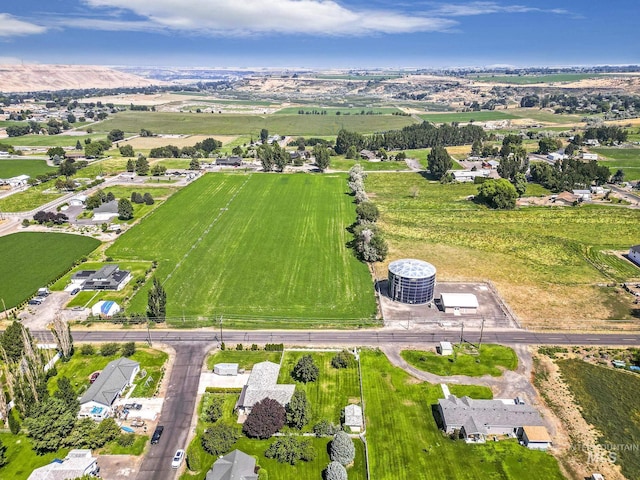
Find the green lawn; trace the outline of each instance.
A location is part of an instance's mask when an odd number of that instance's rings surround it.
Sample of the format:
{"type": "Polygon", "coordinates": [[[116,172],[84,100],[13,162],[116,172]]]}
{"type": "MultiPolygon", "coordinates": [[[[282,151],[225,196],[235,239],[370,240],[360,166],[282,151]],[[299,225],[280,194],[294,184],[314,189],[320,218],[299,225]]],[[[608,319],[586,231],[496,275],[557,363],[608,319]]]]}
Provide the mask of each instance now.
{"type": "Polygon", "coordinates": [[[135,440],[132,446],[124,447],[118,444],[117,440],[114,440],[108,443],[103,447],[97,450],[96,453],[100,455],[135,455],[137,456],[142,454],[149,439],[149,435],[135,435],[135,440]]]}
{"type": "Polygon", "coordinates": [[[608,167],[613,175],[618,169],[622,169],[625,173],[624,179],[628,181],[640,179],[640,148],[590,148],[591,151],[602,157],[599,163],[608,167]]]}
{"type": "MultiPolygon", "coordinates": [[[[428,165],[428,161],[427,157],[431,150],[430,148],[424,148],[420,149],[410,149],[404,150],[408,158],[413,158],[418,160],[423,168],[427,169],[428,165]]],[[[459,170],[464,169],[454,158],[453,165],[453,170],[459,170]]]]}
{"type": "Polygon", "coordinates": [[[106,132],[117,128],[127,132],[139,132],[140,128],[146,128],[156,133],[169,134],[254,135],[256,139],[261,129],[266,128],[271,134],[288,135],[336,135],[341,128],[362,133],[370,133],[398,129],[416,122],[413,118],[404,116],[384,115],[257,115],[231,114],[202,114],[125,111],[114,115],[93,128],[106,132]]]}
{"type": "Polygon", "coordinates": [[[64,195],[55,188],[55,180],[51,180],[28,188],[26,190],[15,193],[7,197],[0,199],[0,211],[7,212],[24,212],[36,209],[40,206],[57,199],[64,195]]]}
{"type": "Polygon", "coordinates": [[[622,473],[626,478],[640,478],[640,457],[637,451],[640,440],[640,423],[637,416],[640,411],[640,398],[637,393],[640,388],[640,378],[637,374],[594,365],[577,359],[557,360],[564,379],[576,400],[582,415],[601,435],[598,441],[603,445],[620,445],[633,447],[637,450],[621,448],[611,452],[617,456],[615,463],[621,467],[622,473]]]}
{"type": "Polygon", "coordinates": [[[601,76],[598,74],[564,73],[560,73],[558,74],[534,75],[470,75],[467,77],[481,82],[500,83],[506,83],[520,85],[526,85],[561,82],[575,82],[581,80],[601,76]]]}
{"type": "Polygon", "coordinates": [[[357,163],[361,165],[365,171],[370,171],[391,170],[395,171],[402,170],[409,170],[409,168],[404,161],[389,161],[371,162],[363,160],[355,160],[347,159],[341,156],[331,158],[330,169],[333,170],[342,171],[346,172],[357,163]]]}
{"type": "Polygon", "coordinates": [[[472,122],[470,121],[480,122],[518,118],[513,115],[502,110],[496,111],[459,112],[445,113],[430,113],[418,115],[423,119],[430,122],[437,123],[466,122],[472,122]]]}
{"type": "MultiPolygon", "coordinates": [[[[271,326],[299,324],[302,317],[308,323],[343,325],[371,318],[375,311],[371,278],[365,265],[358,261],[347,246],[351,236],[347,229],[355,219],[354,205],[347,191],[345,178],[340,175],[270,175],[208,174],[178,192],[138,225],[123,234],[105,253],[115,260],[157,260],[160,264],[155,274],[162,280],[168,296],[167,313],[171,324],[193,326],[194,317],[224,315],[226,325],[256,325],[251,319],[268,318],[271,326]]],[[[144,312],[147,301],[147,288],[142,288],[133,299],[128,311],[144,312]]],[[[218,323],[211,317],[208,322],[218,323]]]]}
{"type": "Polygon", "coordinates": [[[76,177],[85,177],[92,178],[99,175],[103,176],[108,175],[114,175],[120,173],[125,172],[128,159],[120,157],[114,158],[107,158],[100,160],[93,161],[86,167],[77,172],[76,177]]]}
{"type": "Polygon", "coordinates": [[[403,370],[393,367],[382,353],[373,351],[363,351],[362,355],[363,381],[371,478],[378,480],[483,479],[510,479],[551,480],[563,478],[556,461],[550,454],[526,449],[513,440],[487,443],[483,445],[468,445],[462,441],[450,439],[439,430],[433,416],[432,407],[443,394],[440,385],[418,383],[403,370]]]}
{"type": "Polygon", "coordinates": [[[536,107],[531,108],[525,108],[509,109],[509,113],[517,117],[529,119],[542,122],[561,124],[580,123],[582,117],[580,115],[560,114],[556,114],[551,111],[540,109],[536,107]]]}
{"type": "MultiPolygon", "coordinates": [[[[625,251],[640,238],[640,211],[606,206],[584,206],[577,208],[526,207],[508,211],[496,211],[478,205],[466,199],[477,192],[477,186],[470,184],[443,185],[428,181],[420,174],[369,173],[366,183],[367,191],[373,194],[381,215],[379,222],[390,244],[390,259],[410,257],[422,258],[435,264],[441,279],[462,281],[469,280],[491,279],[511,307],[527,324],[558,327],[576,319],[576,312],[580,312],[581,326],[606,324],[604,319],[632,319],[631,299],[619,290],[595,285],[599,283],[618,282],[639,277],[621,262],[611,262],[610,258],[593,252],[625,251]]],[[[377,268],[378,277],[387,277],[383,264],[377,268]]],[[[530,193],[543,193],[539,188],[530,193]]]]}
{"type": "Polygon", "coordinates": [[[501,376],[504,369],[513,370],[517,368],[518,360],[516,354],[511,348],[499,345],[483,344],[478,355],[472,354],[473,350],[454,344],[454,355],[448,356],[443,356],[430,351],[410,350],[402,350],[401,355],[407,362],[417,368],[437,375],[446,376],[456,375],[477,376],[489,375],[494,376],[501,376]]]}
{"type": "MultiPolygon", "coordinates": [[[[57,389],[56,380],[63,376],[68,377],[80,397],[90,385],[89,378],[93,372],[102,370],[111,361],[121,357],[120,352],[112,356],[105,357],[99,354],[99,345],[96,345],[96,353],[92,355],[81,355],[79,347],[68,362],[60,362],[56,363],[57,376],[49,378],[47,386],[51,394],[57,389]]],[[[139,373],[135,380],[136,387],[131,397],[150,397],[154,393],[161,375],[161,371],[168,357],[167,353],[137,345],[136,351],[130,358],[140,363],[141,371],[145,370],[153,378],[148,387],[144,386],[146,378],[142,379],[139,373]]]]}
{"type": "Polygon", "coordinates": [[[342,410],[351,403],[361,403],[358,369],[357,364],[350,368],[342,369],[336,369],[331,366],[331,360],[336,352],[324,352],[311,354],[319,368],[319,381],[305,384],[296,381],[291,377],[291,373],[299,358],[310,352],[295,352],[287,351],[284,356],[278,383],[296,383],[298,388],[304,390],[311,406],[312,414],[311,420],[306,430],[310,430],[313,425],[324,419],[339,425],[342,410]]]}
{"type": "Polygon", "coordinates": [[[20,175],[28,175],[33,178],[39,175],[48,173],[56,170],[56,167],[50,167],[47,165],[45,160],[26,160],[4,159],[0,159],[0,178],[6,179],[20,175]]]}
{"type": "Polygon", "coordinates": [[[26,300],[36,292],[38,288],[43,287],[54,281],[66,272],[83,256],[88,254],[100,245],[99,241],[95,239],[81,236],[56,233],[47,233],[25,232],[0,237],[0,291],[7,308],[11,308],[26,300]]]}
{"type": "MultiPolygon", "coordinates": [[[[240,369],[251,370],[254,364],[265,361],[269,361],[279,364],[282,356],[282,352],[258,350],[257,351],[245,350],[240,351],[234,350],[226,350],[222,351],[218,351],[208,357],[206,362],[208,370],[213,370],[215,364],[220,363],[238,363],[240,369]]],[[[229,349],[233,347],[233,345],[229,345],[229,349]]]]}
{"type": "Polygon", "coordinates": [[[6,453],[7,465],[0,468],[0,478],[10,480],[26,480],[31,474],[34,469],[44,466],[50,463],[55,459],[63,459],[67,454],[70,448],[65,448],[43,455],[37,455],[32,449],[31,441],[25,434],[14,435],[7,432],[0,432],[0,440],[7,449],[6,453]]]}

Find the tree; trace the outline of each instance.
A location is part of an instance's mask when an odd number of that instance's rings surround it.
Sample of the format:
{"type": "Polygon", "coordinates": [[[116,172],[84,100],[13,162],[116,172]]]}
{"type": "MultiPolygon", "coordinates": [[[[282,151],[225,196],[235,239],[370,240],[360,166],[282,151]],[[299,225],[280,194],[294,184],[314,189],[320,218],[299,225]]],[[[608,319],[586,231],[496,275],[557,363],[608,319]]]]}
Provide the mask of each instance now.
{"type": "Polygon", "coordinates": [[[526,177],[524,173],[517,173],[513,182],[512,182],[516,190],[518,197],[522,197],[525,193],[527,188],[527,182],[526,177]]]}
{"type": "Polygon", "coordinates": [[[351,145],[347,150],[345,156],[348,159],[356,159],[358,155],[358,153],[356,147],[353,145],[351,145]]]}
{"type": "Polygon", "coordinates": [[[324,472],[324,480],[348,480],[348,475],[346,470],[344,466],[338,462],[334,461],[330,462],[324,472]]]}
{"type": "Polygon", "coordinates": [[[77,167],[74,160],[70,159],[65,159],[64,161],[60,163],[59,170],[59,174],[65,176],[70,176],[74,175],[77,171],[77,167]]]}
{"type": "Polygon", "coordinates": [[[67,119],[68,123],[75,123],[77,119],[76,118],[74,114],[70,112],[67,116],[67,119]]]}
{"type": "Polygon", "coordinates": [[[31,415],[24,420],[24,426],[28,432],[28,436],[32,438],[33,449],[40,454],[58,450],[62,445],[64,440],[74,427],[77,412],[71,410],[64,401],[55,397],[51,397],[36,405],[32,409],[31,415]]]}
{"type": "Polygon", "coordinates": [[[379,211],[376,205],[369,201],[365,201],[357,205],[356,210],[357,217],[359,222],[361,223],[365,222],[374,223],[376,222],[379,216],[379,211]]]}
{"type": "Polygon", "coordinates": [[[154,176],[160,176],[165,174],[167,170],[166,166],[158,164],[155,164],[151,169],[151,174],[154,176]]]}
{"type": "Polygon", "coordinates": [[[317,437],[321,437],[332,436],[340,430],[340,426],[334,424],[325,419],[324,419],[313,426],[313,432],[317,437]]]}
{"type": "Polygon", "coordinates": [[[52,331],[56,340],[57,344],[63,360],[69,360],[73,353],[73,336],[72,338],[70,327],[67,321],[56,315],[53,320],[52,331]]]}
{"type": "Polygon", "coordinates": [[[476,197],[480,202],[485,204],[492,208],[499,209],[511,209],[515,208],[517,196],[518,196],[514,185],[506,179],[499,179],[495,180],[488,180],[481,184],[478,189],[478,194],[476,197]]]}
{"type": "Polygon", "coordinates": [[[267,141],[269,136],[269,133],[267,129],[263,128],[260,132],[260,139],[262,144],[266,144],[267,141]]]}
{"type": "Polygon", "coordinates": [[[316,165],[321,172],[323,172],[329,167],[330,163],[330,157],[329,150],[324,145],[316,144],[313,149],[313,153],[315,160],[316,165]]]}
{"type": "Polygon", "coordinates": [[[140,136],[143,137],[149,137],[154,136],[153,132],[149,130],[142,128],[140,131],[140,136]]]}
{"type": "Polygon", "coordinates": [[[224,397],[220,396],[213,396],[210,403],[207,407],[205,411],[204,417],[207,422],[214,423],[218,421],[223,415],[224,397]]]}
{"type": "Polygon", "coordinates": [[[481,139],[477,139],[473,142],[471,150],[471,155],[477,157],[481,156],[483,147],[481,139]]]}
{"type": "Polygon", "coordinates": [[[7,448],[0,439],[0,467],[6,465],[8,461],[6,456],[6,452],[7,448]]]}
{"type": "Polygon", "coordinates": [[[69,409],[75,412],[76,416],[80,408],[78,400],[78,396],[71,384],[69,378],[65,376],[59,377],[56,382],[57,388],[54,394],[54,397],[62,400],[69,409]]]}
{"type": "Polygon", "coordinates": [[[111,202],[115,200],[115,196],[113,192],[109,191],[106,196],[106,198],[105,202],[111,202]]]}
{"type": "Polygon", "coordinates": [[[453,161],[444,147],[440,146],[434,146],[427,157],[428,163],[428,168],[433,176],[439,181],[453,166],[453,161]]]}
{"type": "Polygon", "coordinates": [[[274,162],[274,158],[273,149],[267,144],[263,144],[258,148],[257,153],[258,157],[260,160],[264,171],[269,172],[273,170],[274,162]]]}
{"type": "Polygon", "coordinates": [[[138,175],[142,175],[143,176],[148,174],[149,172],[149,164],[145,156],[139,155],[136,161],[136,163],[135,170],[138,175]]]}
{"type": "Polygon", "coordinates": [[[201,437],[201,442],[203,449],[212,455],[217,456],[229,452],[238,439],[240,435],[237,429],[229,425],[223,423],[219,423],[205,430],[201,437]]]}
{"type": "Polygon", "coordinates": [[[294,379],[303,383],[307,383],[314,382],[318,379],[319,373],[319,368],[313,359],[312,355],[303,355],[298,361],[294,367],[291,375],[294,379]]]}
{"type": "Polygon", "coordinates": [[[285,408],[281,404],[275,400],[270,398],[267,398],[255,404],[243,425],[243,432],[248,436],[254,438],[265,439],[270,437],[277,432],[284,426],[286,418],[285,408]]]}
{"type": "Polygon", "coordinates": [[[82,145],[80,141],[81,140],[77,140],[75,147],[75,150],[82,150],[82,145]]]}
{"type": "Polygon", "coordinates": [[[143,196],[142,198],[144,203],[147,205],[153,205],[155,202],[152,196],[149,192],[146,192],[143,196]]]}
{"type": "Polygon", "coordinates": [[[110,343],[105,343],[101,345],[100,350],[100,354],[105,357],[112,356],[116,354],[120,348],[119,344],[114,342],[108,342],[110,343]]]}
{"type": "Polygon", "coordinates": [[[147,318],[156,322],[163,322],[166,317],[166,293],[162,285],[158,279],[154,276],[152,286],[148,293],[148,297],[147,318]]]}
{"type": "Polygon", "coordinates": [[[283,172],[286,166],[290,160],[290,156],[287,151],[283,147],[282,149],[276,141],[273,145],[273,155],[275,167],[278,172],[283,172]]]}
{"type": "Polygon", "coordinates": [[[119,147],[119,151],[122,157],[134,157],[135,155],[134,149],[133,149],[132,145],[127,144],[119,147]]]}
{"type": "Polygon", "coordinates": [[[85,156],[89,158],[93,158],[101,156],[104,151],[104,145],[98,142],[90,142],[84,146],[85,152],[85,156]]]}
{"type": "Polygon", "coordinates": [[[140,204],[144,203],[144,199],[142,195],[138,192],[132,192],[131,194],[130,201],[133,203],[140,204]]]}
{"type": "Polygon", "coordinates": [[[112,129],[107,136],[108,140],[112,142],[116,142],[121,140],[124,139],[124,133],[122,130],[118,129],[112,129]]]}
{"type": "Polygon", "coordinates": [[[124,357],[131,357],[136,351],[136,347],[135,342],[131,341],[133,342],[127,342],[122,345],[122,347],[121,352],[124,357]]]}
{"type": "Polygon", "coordinates": [[[133,207],[131,203],[128,199],[119,199],[118,206],[118,215],[120,220],[128,220],[133,218],[133,207]]]}
{"type": "MultiPolygon", "coordinates": [[[[4,353],[9,361],[16,363],[20,360],[25,350],[23,331],[26,328],[19,322],[14,320],[6,329],[0,337],[0,345],[4,353]]],[[[27,338],[31,338],[29,334],[27,338]]]]}
{"type": "Polygon", "coordinates": [[[301,439],[291,436],[286,436],[278,438],[274,443],[273,442],[265,452],[265,458],[274,458],[280,463],[287,463],[291,465],[296,465],[300,460],[308,462],[315,460],[316,453],[310,440],[306,439],[301,439]]]}
{"type": "Polygon", "coordinates": [[[12,434],[16,435],[20,432],[21,428],[21,426],[20,422],[16,416],[16,409],[12,409],[7,413],[9,429],[12,434]]]}
{"type": "Polygon", "coordinates": [[[562,146],[562,142],[558,139],[553,138],[549,137],[544,137],[539,140],[538,145],[539,143],[538,154],[547,154],[554,151],[558,150],[562,146]]]}
{"type": "Polygon", "coordinates": [[[127,170],[127,172],[134,172],[135,170],[135,162],[134,160],[130,158],[127,162],[126,168],[127,170]]]}
{"type": "Polygon", "coordinates": [[[292,428],[301,429],[309,422],[311,416],[309,403],[307,399],[306,394],[303,390],[296,389],[289,403],[286,407],[286,414],[287,424],[292,428]]]}
{"type": "Polygon", "coordinates": [[[618,169],[611,179],[612,183],[616,184],[620,184],[624,182],[625,173],[622,169],[618,169]]]}
{"type": "Polygon", "coordinates": [[[381,232],[375,224],[359,224],[354,229],[355,242],[354,246],[359,258],[363,261],[372,263],[373,262],[383,261],[386,257],[388,253],[388,246],[381,232]]]}
{"type": "Polygon", "coordinates": [[[353,462],[355,458],[355,447],[352,440],[348,434],[344,431],[340,431],[335,434],[330,446],[330,459],[343,465],[347,465],[353,462]]]}
{"type": "Polygon", "coordinates": [[[56,155],[61,158],[65,158],[65,150],[61,147],[57,146],[59,147],[53,147],[48,149],[47,151],[47,155],[48,155],[50,159],[53,159],[56,155]]]}
{"type": "Polygon", "coordinates": [[[192,158],[191,162],[190,160],[189,170],[200,170],[200,164],[198,159],[196,158],[192,158]]]}
{"type": "Polygon", "coordinates": [[[331,363],[332,367],[337,369],[348,368],[354,365],[355,361],[354,356],[350,352],[346,350],[342,350],[342,351],[338,353],[332,358],[331,363]]]}

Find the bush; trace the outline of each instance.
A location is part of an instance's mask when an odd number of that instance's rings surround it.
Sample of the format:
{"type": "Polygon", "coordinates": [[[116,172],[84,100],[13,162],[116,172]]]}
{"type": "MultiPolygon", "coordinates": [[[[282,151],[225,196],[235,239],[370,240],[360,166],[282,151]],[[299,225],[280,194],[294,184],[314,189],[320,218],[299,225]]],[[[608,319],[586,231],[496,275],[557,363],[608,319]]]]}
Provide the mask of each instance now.
{"type": "Polygon", "coordinates": [[[223,423],[219,423],[205,430],[201,437],[201,443],[204,450],[210,454],[216,456],[229,452],[238,439],[240,435],[237,429],[228,425],[223,423]]]}
{"type": "Polygon", "coordinates": [[[223,410],[224,398],[220,396],[213,396],[212,401],[207,407],[204,413],[204,417],[207,422],[214,423],[218,421],[223,415],[223,410]]]}
{"type": "Polygon", "coordinates": [[[303,355],[299,360],[295,366],[292,373],[292,377],[296,380],[305,383],[314,382],[318,379],[319,373],[319,368],[314,361],[311,355],[303,355]]]}
{"type": "Polygon", "coordinates": [[[227,387],[206,387],[205,392],[208,393],[231,393],[235,394],[237,393],[241,393],[242,389],[243,388],[227,387]]]}
{"type": "Polygon", "coordinates": [[[275,459],[280,463],[287,463],[294,466],[300,460],[307,462],[315,460],[316,454],[310,440],[299,439],[290,435],[285,437],[281,437],[271,444],[264,454],[266,458],[271,458],[275,459]]]}
{"type": "Polygon", "coordinates": [[[346,470],[344,466],[337,462],[333,461],[325,468],[324,474],[324,480],[348,480],[348,475],[346,470]]]}
{"type": "Polygon", "coordinates": [[[254,343],[254,344],[251,345],[251,350],[253,351],[257,351],[258,349],[258,345],[254,343]]]}
{"type": "Polygon", "coordinates": [[[275,400],[268,398],[264,399],[254,405],[243,426],[243,431],[247,436],[255,438],[264,439],[268,438],[277,432],[284,426],[286,418],[285,408],[275,400]]]}
{"type": "Polygon", "coordinates": [[[83,344],[80,348],[80,352],[83,356],[87,356],[94,355],[95,353],[95,349],[93,345],[91,344],[83,344]]]}
{"type": "Polygon", "coordinates": [[[124,357],[129,357],[136,353],[136,349],[135,342],[128,342],[122,345],[122,352],[121,352],[124,357]]]}
{"type": "MultiPolygon", "coordinates": [[[[21,426],[20,422],[16,416],[16,414],[15,409],[11,409],[8,413],[8,423],[10,431],[12,434],[16,435],[20,432],[21,426]]],[[[2,392],[0,392],[0,394],[5,394],[2,392]]]]}
{"type": "Polygon", "coordinates": [[[243,349],[243,345],[241,344],[237,344],[236,346],[236,350],[238,351],[242,351],[243,349]]]}
{"type": "Polygon", "coordinates": [[[103,344],[100,348],[100,354],[103,356],[110,356],[114,355],[119,351],[120,347],[118,343],[112,342],[111,343],[107,343],[103,344]]]}
{"type": "Polygon", "coordinates": [[[128,447],[133,445],[135,441],[135,434],[131,433],[127,434],[122,434],[118,437],[117,441],[118,445],[122,446],[123,447],[128,447]]]}
{"type": "Polygon", "coordinates": [[[334,436],[340,429],[340,426],[334,424],[328,420],[324,419],[319,422],[313,426],[313,433],[318,437],[334,436]]]}
{"type": "Polygon", "coordinates": [[[355,447],[352,440],[346,432],[340,431],[335,434],[335,435],[330,445],[330,457],[332,461],[338,462],[343,465],[347,465],[353,462],[355,458],[355,447]]]}
{"type": "Polygon", "coordinates": [[[332,359],[331,362],[332,367],[338,369],[345,368],[349,368],[355,366],[355,359],[353,355],[347,350],[343,350],[335,355],[332,359]]]}
{"type": "Polygon", "coordinates": [[[188,469],[192,471],[197,471],[201,470],[202,466],[202,451],[197,444],[192,442],[188,447],[186,453],[186,461],[188,469]]]}
{"type": "Polygon", "coordinates": [[[268,474],[267,470],[263,468],[259,468],[258,472],[258,480],[268,480],[268,474]]]}
{"type": "Polygon", "coordinates": [[[282,351],[284,350],[284,346],[281,342],[281,344],[271,344],[267,343],[265,346],[265,351],[282,351]]]}

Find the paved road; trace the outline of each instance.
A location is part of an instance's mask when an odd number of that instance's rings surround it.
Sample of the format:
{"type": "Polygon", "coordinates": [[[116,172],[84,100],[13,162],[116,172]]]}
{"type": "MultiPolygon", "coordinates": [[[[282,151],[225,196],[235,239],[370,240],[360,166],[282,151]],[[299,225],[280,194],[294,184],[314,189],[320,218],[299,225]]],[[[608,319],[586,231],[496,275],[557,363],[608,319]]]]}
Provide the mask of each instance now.
{"type": "Polygon", "coordinates": [[[196,406],[197,390],[202,366],[206,353],[211,347],[210,343],[204,342],[183,342],[174,344],[176,355],[165,398],[158,424],[165,427],[162,437],[157,445],[150,445],[149,451],[145,456],[137,476],[136,480],[167,480],[174,479],[177,471],[171,468],[171,461],[176,450],[186,448],[193,413],[196,406]]]}

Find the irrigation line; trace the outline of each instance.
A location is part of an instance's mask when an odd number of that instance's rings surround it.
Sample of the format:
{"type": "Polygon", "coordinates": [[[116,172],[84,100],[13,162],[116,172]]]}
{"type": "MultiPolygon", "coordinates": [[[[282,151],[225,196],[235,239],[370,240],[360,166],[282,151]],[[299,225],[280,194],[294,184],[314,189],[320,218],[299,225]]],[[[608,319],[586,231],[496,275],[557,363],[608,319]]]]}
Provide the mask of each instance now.
{"type": "Polygon", "coordinates": [[[189,256],[191,253],[205,237],[226,211],[228,211],[229,207],[237,196],[244,188],[250,179],[252,175],[251,173],[240,187],[232,196],[224,207],[220,209],[218,214],[210,223],[200,236],[192,245],[183,256],[181,260],[177,262],[172,271],[167,276],[162,283],[163,286],[172,276],[181,265],[189,256]]]}

